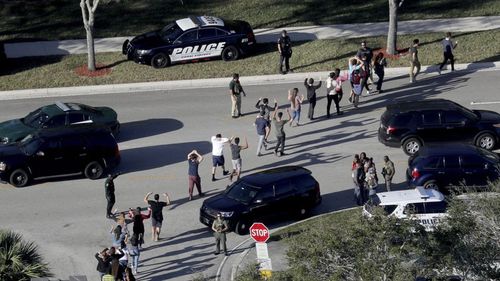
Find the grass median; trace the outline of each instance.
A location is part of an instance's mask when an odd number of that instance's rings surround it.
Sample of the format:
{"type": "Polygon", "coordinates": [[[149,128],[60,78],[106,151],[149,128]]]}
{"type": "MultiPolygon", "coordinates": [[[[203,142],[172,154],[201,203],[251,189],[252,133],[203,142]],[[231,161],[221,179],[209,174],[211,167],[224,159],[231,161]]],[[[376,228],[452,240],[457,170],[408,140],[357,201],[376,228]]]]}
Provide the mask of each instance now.
{"type": "MultiPolygon", "coordinates": [[[[205,62],[175,65],[164,69],[154,69],[150,66],[140,65],[130,61],[126,61],[124,56],[119,53],[107,53],[97,54],[97,62],[112,70],[110,74],[100,77],[83,77],[76,74],[75,69],[86,64],[87,55],[80,55],[22,58],[9,60],[0,78],[0,90],[7,90],[60,87],[158,81],[226,77],[230,77],[234,72],[238,72],[242,76],[276,74],[278,69],[278,58],[275,44],[260,44],[258,54],[237,61],[227,62],[216,60],[205,62]]],[[[305,42],[295,42],[291,66],[296,72],[330,71],[337,67],[345,70],[348,58],[354,55],[359,47],[360,39],[336,39],[334,40],[320,40],[305,42]]],[[[456,63],[481,62],[495,61],[500,60],[496,41],[500,36],[500,29],[489,31],[471,32],[453,35],[460,44],[454,52],[456,63]]],[[[415,35],[406,35],[398,37],[399,46],[409,47],[413,38],[419,38],[421,43],[419,55],[422,65],[430,65],[440,63],[442,59],[442,48],[440,42],[444,36],[440,32],[415,35]]],[[[386,36],[366,38],[369,46],[375,49],[384,48],[386,36]]],[[[407,57],[389,59],[389,67],[409,66],[407,57]]]]}
{"type": "MultiPolygon", "coordinates": [[[[192,15],[212,15],[232,19],[246,20],[255,28],[354,23],[388,21],[388,0],[359,1],[289,0],[218,0],[214,1],[198,0],[173,0],[169,1],[155,0],[120,0],[107,3],[101,1],[96,11],[95,24],[96,37],[130,36],[157,29],[176,19],[192,15]]],[[[0,0],[0,40],[55,40],[85,38],[79,1],[57,0],[27,0],[5,1],[0,0]]],[[[500,0],[420,0],[418,1],[405,1],[399,12],[399,20],[433,19],[478,16],[491,16],[500,14],[500,0]]]]}

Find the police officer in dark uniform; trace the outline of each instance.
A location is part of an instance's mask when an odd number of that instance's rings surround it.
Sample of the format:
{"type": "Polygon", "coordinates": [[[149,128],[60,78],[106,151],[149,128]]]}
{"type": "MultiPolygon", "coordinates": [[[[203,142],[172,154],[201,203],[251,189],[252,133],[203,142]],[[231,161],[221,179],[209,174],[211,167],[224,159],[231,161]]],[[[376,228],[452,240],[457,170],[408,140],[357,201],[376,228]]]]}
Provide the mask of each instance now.
{"type": "Polygon", "coordinates": [[[292,50],[290,37],[287,35],[287,31],[283,29],[281,36],[278,40],[278,50],[280,54],[279,68],[279,72],[282,74],[286,74],[288,72],[292,72],[290,69],[289,64],[289,60],[292,54],[292,50]],[[283,71],[283,64],[285,67],[285,71],[283,71]]]}
{"type": "Polygon", "coordinates": [[[105,194],[107,202],[106,215],[107,218],[113,218],[112,210],[113,206],[115,203],[115,192],[114,179],[120,175],[120,173],[118,173],[113,175],[109,174],[105,181],[105,194]]]}

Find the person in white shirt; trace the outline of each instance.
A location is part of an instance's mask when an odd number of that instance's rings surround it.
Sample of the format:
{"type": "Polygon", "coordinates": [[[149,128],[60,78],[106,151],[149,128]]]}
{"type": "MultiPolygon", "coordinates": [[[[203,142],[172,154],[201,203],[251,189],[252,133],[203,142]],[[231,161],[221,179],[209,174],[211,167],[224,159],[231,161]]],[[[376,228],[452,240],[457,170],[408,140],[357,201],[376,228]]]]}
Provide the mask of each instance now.
{"type": "Polygon", "coordinates": [[[230,172],[225,169],[225,162],[223,152],[224,144],[229,143],[231,142],[233,138],[222,138],[221,134],[217,134],[216,136],[212,136],[211,138],[212,146],[212,160],[213,164],[212,171],[212,181],[216,180],[215,176],[216,168],[217,166],[221,166],[223,170],[223,174],[224,176],[230,174],[228,173],[230,172]]]}

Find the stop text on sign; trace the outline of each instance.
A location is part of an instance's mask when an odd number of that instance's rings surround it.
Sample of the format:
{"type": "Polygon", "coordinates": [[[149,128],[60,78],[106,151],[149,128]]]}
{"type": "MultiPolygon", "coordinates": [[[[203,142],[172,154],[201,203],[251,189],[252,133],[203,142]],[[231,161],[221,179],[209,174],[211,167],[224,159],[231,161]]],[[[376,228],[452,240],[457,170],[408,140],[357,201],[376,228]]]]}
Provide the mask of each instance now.
{"type": "Polygon", "coordinates": [[[268,240],[270,235],[269,232],[268,228],[262,223],[253,223],[249,230],[251,238],[258,243],[264,243],[268,240]]]}

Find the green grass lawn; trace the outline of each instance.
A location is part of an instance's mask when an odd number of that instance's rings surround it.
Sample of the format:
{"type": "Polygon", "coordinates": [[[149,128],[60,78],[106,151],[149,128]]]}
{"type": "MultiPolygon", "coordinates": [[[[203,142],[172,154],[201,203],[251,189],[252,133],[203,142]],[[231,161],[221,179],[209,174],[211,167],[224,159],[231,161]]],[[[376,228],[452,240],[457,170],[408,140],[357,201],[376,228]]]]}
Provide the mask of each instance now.
{"type": "Polygon", "coordinates": [[[299,234],[306,230],[324,225],[335,227],[335,226],[342,227],[343,224],[347,224],[353,221],[353,219],[360,215],[361,211],[361,207],[350,210],[328,214],[307,220],[302,222],[282,229],[273,233],[270,237],[270,241],[276,241],[288,237],[299,234]]]}
{"type": "MultiPolygon", "coordinates": [[[[97,54],[97,62],[113,68],[111,74],[103,77],[92,78],[79,76],[74,72],[75,68],[86,64],[87,55],[74,55],[59,57],[42,57],[11,59],[6,67],[8,72],[0,76],[0,90],[60,87],[155,81],[225,77],[229,77],[236,71],[242,76],[273,74],[277,74],[277,54],[275,44],[260,44],[258,55],[231,62],[226,62],[219,60],[197,63],[181,64],[158,70],[149,66],[141,65],[126,60],[122,53],[107,53],[97,54]]],[[[330,71],[337,67],[346,70],[348,58],[354,55],[359,46],[360,39],[319,40],[307,42],[298,42],[294,47],[294,54],[291,60],[291,67],[297,72],[330,71]]],[[[493,44],[500,36],[500,30],[473,32],[453,35],[460,45],[454,52],[457,63],[489,61],[499,61],[498,45],[493,44]]],[[[398,46],[409,47],[411,41],[416,37],[420,38],[421,46],[419,56],[423,65],[429,65],[436,64],[442,60],[441,42],[443,34],[439,33],[399,36],[398,46]]],[[[384,48],[386,37],[376,37],[366,38],[368,45],[374,48],[384,48]]],[[[389,59],[389,67],[408,66],[408,59],[403,57],[398,59],[389,59]]]]}
{"type": "MultiPolygon", "coordinates": [[[[233,19],[241,19],[250,22],[254,28],[271,27],[300,26],[304,25],[370,22],[388,20],[388,0],[355,0],[349,1],[333,0],[327,1],[311,0],[184,0],[182,6],[180,0],[116,0],[107,4],[102,0],[97,9],[95,26],[97,37],[129,36],[160,28],[170,21],[190,15],[211,15],[233,19]]],[[[0,41],[5,40],[53,40],[85,38],[83,27],[79,0],[0,0],[0,41]]],[[[400,10],[399,19],[404,20],[500,15],[500,0],[420,0],[418,1],[406,1],[400,10]]]]}

